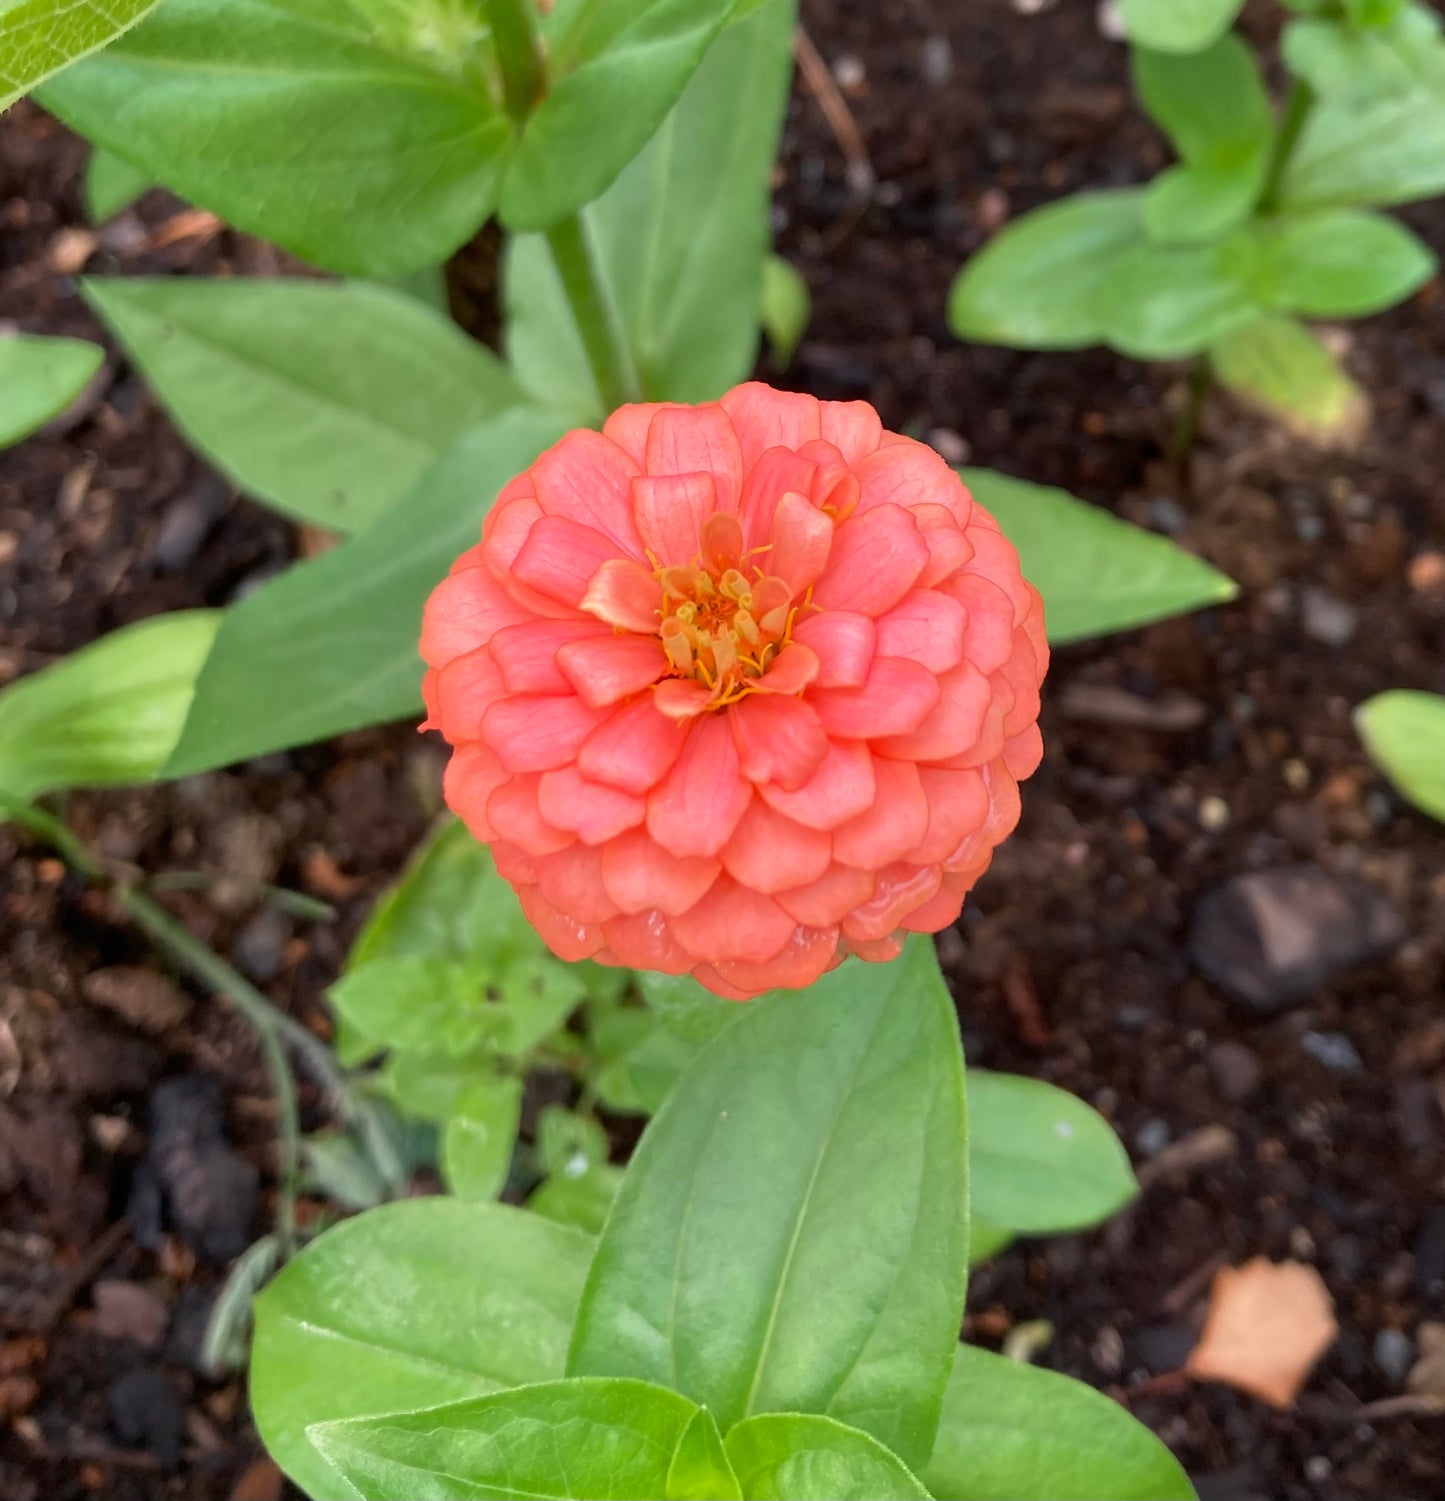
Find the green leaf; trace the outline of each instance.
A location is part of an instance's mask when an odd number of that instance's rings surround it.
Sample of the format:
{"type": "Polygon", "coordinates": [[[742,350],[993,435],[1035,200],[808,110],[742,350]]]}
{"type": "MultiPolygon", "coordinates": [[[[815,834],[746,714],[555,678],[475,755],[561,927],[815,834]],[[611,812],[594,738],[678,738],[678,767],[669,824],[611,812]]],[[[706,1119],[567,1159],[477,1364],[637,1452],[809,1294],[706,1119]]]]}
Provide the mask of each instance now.
{"type": "Polygon", "coordinates": [[[624,1176],[623,1170],[605,1163],[586,1166],[576,1174],[557,1173],[544,1180],[527,1201],[528,1210],[556,1222],[579,1228],[591,1234],[600,1234],[624,1176]]]}
{"type": "Polygon", "coordinates": [[[1361,31],[1333,19],[1307,18],[1288,24],[1281,41],[1282,57],[1292,73],[1309,82],[1316,93],[1334,100],[1369,103],[1405,95],[1423,96],[1415,101],[1428,111],[1431,96],[1445,94],[1445,45],[1441,39],[1442,22],[1433,12],[1411,5],[1388,28],[1361,31]]]}
{"type": "Polygon", "coordinates": [[[895,1454],[867,1433],[823,1415],[788,1413],[753,1416],[730,1428],[725,1440],[726,1453],[740,1484],[744,1501],[916,1501],[926,1501],[930,1494],[895,1454]]]}
{"type": "Polygon", "coordinates": [[[1359,429],[1365,417],[1365,397],[1331,354],[1304,326],[1287,317],[1269,316],[1232,332],[1212,347],[1210,355],[1217,378],[1230,389],[1284,419],[1288,425],[1308,436],[1328,438],[1359,429]]]}
{"type": "Polygon", "coordinates": [[[11,0],[0,9],[0,112],[60,70],[110,44],[154,7],[158,0],[109,0],[104,6],[96,0],[11,0]]]}
{"type": "Polygon", "coordinates": [[[1289,211],[1332,205],[1398,205],[1445,192],[1445,89],[1437,93],[1415,90],[1363,102],[1349,97],[1324,98],[1311,112],[1283,178],[1279,205],[1289,211]]]}
{"type": "Polygon", "coordinates": [[[1120,253],[1099,288],[1095,306],[1108,344],[1141,359],[1170,359],[1198,353],[1232,330],[1256,319],[1264,308],[1248,284],[1255,253],[1254,239],[1243,229],[1216,243],[1197,246],[1140,245],[1120,253]]]}
{"type": "Polygon", "coordinates": [[[374,1208],[389,1197],[387,1183],[366,1151],[350,1132],[331,1130],[304,1137],[301,1144],[306,1183],[309,1190],[320,1193],[353,1211],[374,1208]]]}
{"type": "Polygon", "coordinates": [[[490,211],[509,129],[478,75],[480,60],[469,50],[439,54],[428,46],[429,7],[409,7],[404,27],[389,31],[347,0],[169,0],[147,22],[105,52],[65,71],[43,90],[42,101],[74,128],[194,203],[317,264],[358,275],[386,275],[440,262],[471,236],[490,211]]]}
{"type": "Polygon", "coordinates": [[[250,1394],[254,1417],[270,1454],[302,1489],[319,1498],[338,1494],[338,1477],[305,1438],[307,1428],[319,1422],[460,1400],[501,1388],[558,1378],[592,1246],[590,1238],[516,1209],[441,1198],[402,1200],[337,1225],[315,1241],[257,1297],[250,1394]]]}
{"type": "Polygon", "coordinates": [[[1004,533],[1019,551],[1024,573],[1044,597],[1048,635],[1053,642],[1064,642],[1098,636],[1233,599],[1238,589],[1229,579],[1178,546],[1054,488],[1036,485],[991,471],[969,468],[958,471],[977,499],[998,521],[1004,533]]]}
{"type": "Polygon", "coordinates": [[[365,1501],[483,1501],[487,1498],[529,1498],[533,1501],[624,1501],[664,1497],[672,1457],[697,1412],[697,1406],[669,1390],[637,1381],[572,1379],[524,1387],[446,1406],[311,1425],[308,1436],[365,1501]]]}
{"type": "Polygon", "coordinates": [[[665,1488],[666,1501],[743,1501],[737,1478],[728,1460],[716,1421],[706,1408],[698,1408],[679,1441],[670,1465],[665,1488]]]}
{"type": "Polygon", "coordinates": [[[953,1501],[1013,1501],[1019,1497],[1048,1497],[1050,1501],[1192,1501],[1195,1494],[1182,1468],[1162,1443],[1124,1409],[1100,1393],[1073,1379],[960,1345],[947,1391],[935,1448],[923,1475],[930,1493],[953,1501]]]}
{"type": "Polygon", "coordinates": [[[730,15],[734,0],[594,0],[593,4],[564,7],[571,24],[553,25],[549,39],[551,86],[527,120],[501,191],[500,210],[504,223],[515,232],[545,229],[601,195],[656,133],[730,15]]]}
{"type": "Polygon", "coordinates": [[[1137,48],[1132,57],[1134,83],[1148,112],[1167,134],[1181,157],[1192,165],[1238,170],[1268,146],[1273,127],[1269,102],[1254,54],[1240,38],[1226,34],[1202,51],[1181,54],[1137,48]]]}
{"type": "Polygon", "coordinates": [[[461,1095],[445,1125],[442,1137],[441,1169],[449,1190],[463,1199],[494,1200],[505,1185],[519,1129],[523,1081],[517,1076],[490,1075],[481,1077],[461,1095]]]}
{"type": "Polygon", "coordinates": [[[1356,317],[1385,310],[1415,293],[1434,273],[1438,262],[1428,247],[1406,227],[1387,216],[1357,210],[1333,209],[1267,221],[1258,226],[1254,284],[1260,299],[1277,310],[1319,317],[1356,317]]]}
{"type": "Polygon", "coordinates": [[[664,1381],[712,1409],[724,1427],[760,1411],[814,1411],[856,1424],[909,1459],[927,1456],[966,1282],[966,1154],[963,1079],[954,1011],[929,940],[915,938],[895,964],[846,964],[809,988],[756,1001],[705,1050],[654,1118],[634,1156],[603,1234],[576,1329],[568,1370],[575,1374],[617,1374],[664,1381]]]}
{"type": "Polygon", "coordinates": [[[400,1049],[425,1049],[455,1055],[465,1054],[498,1033],[502,1022],[497,1010],[484,999],[484,978],[478,965],[409,955],[375,959],[351,969],[332,986],[329,995],[336,1008],[367,1037],[382,1045],[400,1049]]]}
{"type": "MultiPolygon", "coordinates": [[[[447,1119],[482,1071],[490,1071],[494,1065],[494,1057],[481,1049],[459,1055],[421,1048],[397,1051],[387,1058],[378,1077],[386,1097],[400,1110],[427,1121],[442,1123],[447,1119]]],[[[382,1046],[374,1039],[367,1038],[367,1047],[361,1054],[362,1061],[382,1046]]]]}
{"type": "Polygon", "coordinates": [[[1240,224],[1252,210],[1263,184],[1267,153],[1259,150],[1245,165],[1230,168],[1180,165],[1166,170],[1150,184],[1145,197],[1144,220],[1149,239],[1161,245],[1191,244],[1214,239],[1240,224]]]}
{"type": "Polygon", "coordinates": [[[1209,46],[1227,31],[1242,7],[1244,0],[1121,0],[1122,19],[1130,40],[1140,46],[1167,52],[1192,53],[1209,46]]]}
{"type": "Polygon", "coordinates": [[[602,1062],[590,1081],[599,1099],[610,1111],[648,1115],[659,1109],[669,1090],[698,1054],[701,1044],[687,1041],[668,1029],[652,1010],[629,1008],[599,1019],[591,1028],[591,1038],[602,1062]]]}
{"type": "Polygon", "coordinates": [[[86,166],[82,186],[82,195],[87,217],[94,226],[103,224],[137,199],[152,186],[151,176],[104,148],[93,149],[86,166]]]}
{"type": "Polygon", "coordinates": [[[761,316],[762,327],[772,348],[774,365],[780,369],[785,368],[790,362],[809,320],[811,305],[809,290],[805,279],[790,263],[776,255],[770,255],[764,263],[761,316]]]}
{"type": "Polygon", "coordinates": [[[364,533],[312,560],[296,565],[228,610],[199,682],[182,737],[166,768],[167,775],[185,775],[409,714],[420,704],[421,667],[415,651],[424,600],[456,556],[476,539],[483,516],[502,486],[565,430],[564,418],[520,408],[474,430],[446,455],[413,492],[364,533]]]}
{"type": "Polygon", "coordinates": [[[444,452],[469,430],[518,402],[521,394],[495,356],[413,297],[365,283],[328,283],[313,279],[169,278],[88,280],[86,298],[128,350],[189,440],[242,488],[293,516],[334,530],[359,531],[413,487],[444,452]]]}
{"type": "Polygon", "coordinates": [[[1144,194],[1140,189],[1081,194],[1031,211],[1004,228],[965,264],[950,289],[947,320],[959,338],[1038,350],[1081,348],[1102,341],[1106,331],[1095,304],[1121,255],[1144,241],[1144,194]]]}
{"type": "Polygon", "coordinates": [[[968,1074],[971,1211],[987,1224],[1024,1234],[1059,1232],[1092,1226],[1109,1217],[1138,1193],[1128,1155],[1105,1120],[1083,1101],[1041,1080],[971,1068],[968,1074]]]}
{"type": "Polygon", "coordinates": [[[972,1267],[992,1258],[1010,1245],[1016,1237],[1013,1231],[987,1224],[971,1214],[970,1220],[969,1261],[972,1267]]]}
{"type": "Polygon", "coordinates": [[[1362,28],[1382,28],[1392,24],[1405,6],[1406,0],[1342,0],[1343,9],[1353,24],[1362,28]]]}
{"type": "Polygon", "coordinates": [[[1356,725],[1372,758],[1411,803],[1445,823],[1445,697],[1416,691],[1392,690],[1372,698],[1355,710],[1356,725]]]}
{"type": "MultiPolygon", "coordinates": [[[[714,45],[676,106],[648,146],[581,218],[646,398],[693,402],[714,399],[749,374],[756,358],[763,271],[769,243],[770,180],[787,91],[792,0],[773,0],[745,23],[730,27],[714,45]]],[[[505,266],[506,345],[519,378],[538,398],[590,421],[605,415],[546,242],[537,235],[511,240],[505,266]]]]}
{"type": "Polygon", "coordinates": [[[547,1106],[540,1112],[537,1133],[537,1144],[544,1171],[551,1175],[577,1177],[590,1168],[607,1162],[610,1148],[606,1132],[596,1119],[559,1106],[547,1106]]]}
{"type": "Polygon", "coordinates": [[[73,338],[7,335],[0,337],[0,449],[19,441],[65,410],[78,397],[103,362],[103,351],[93,343],[73,338]]]}
{"type": "Polygon", "coordinates": [[[638,984],[649,1007],[667,1029],[685,1041],[699,1045],[709,1042],[742,1014],[742,1008],[736,1003],[723,1000],[702,986],[689,975],[675,976],[650,971],[637,974],[638,984]]]}
{"type": "Polygon", "coordinates": [[[159,616],[119,630],[0,691],[0,792],[24,802],[53,790],[138,784],[157,777],[175,743],[191,700],[194,684],[221,621],[218,612],[201,610],[159,616]]]}

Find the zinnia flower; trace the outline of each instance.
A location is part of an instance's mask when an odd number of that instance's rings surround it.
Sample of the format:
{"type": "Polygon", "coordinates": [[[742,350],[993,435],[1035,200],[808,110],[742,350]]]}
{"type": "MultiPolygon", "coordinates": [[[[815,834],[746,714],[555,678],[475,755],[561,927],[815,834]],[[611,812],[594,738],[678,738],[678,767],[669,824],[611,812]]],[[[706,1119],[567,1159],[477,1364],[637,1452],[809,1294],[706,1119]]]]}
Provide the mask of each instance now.
{"type": "Polygon", "coordinates": [[[501,491],[477,545],[461,556],[428,602],[422,640],[428,720],[455,748],[445,776],[446,801],[491,850],[531,921],[559,956],[683,974],[732,999],[810,983],[850,952],[870,961],[894,958],[906,933],[947,927],[1020,813],[1017,783],[1039,764],[1038,689],[1048,658],[1041,601],[996,525],[934,450],[884,429],[869,404],[828,402],[751,383],[708,405],[625,405],[598,431],[574,430],[501,491]]]}

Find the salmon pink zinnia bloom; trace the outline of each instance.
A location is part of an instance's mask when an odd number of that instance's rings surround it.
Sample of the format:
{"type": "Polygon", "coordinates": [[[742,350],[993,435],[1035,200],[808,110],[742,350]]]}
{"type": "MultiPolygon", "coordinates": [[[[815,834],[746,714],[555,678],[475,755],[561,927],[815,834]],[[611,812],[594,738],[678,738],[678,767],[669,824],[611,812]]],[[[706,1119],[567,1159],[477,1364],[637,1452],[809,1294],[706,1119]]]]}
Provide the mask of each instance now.
{"type": "Polygon", "coordinates": [[[1048,657],[1041,602],[996,524],[934,450],[884,429],[869,404],[828,402],[752,383],[706,405],[625,405],[601,430],[574,430],[504,488],[481,533],[429,599],[422,638],[428,720],[455,747],[446,775],[446,800],[492,852],[531,921],[559,956],[683,974],[732,999],[808,984],[850,952],[870,961],[895,957],[905,933],[947,927],[1020,813],[1017,783],[1039,764],[1039,688],[1048,657]]]}

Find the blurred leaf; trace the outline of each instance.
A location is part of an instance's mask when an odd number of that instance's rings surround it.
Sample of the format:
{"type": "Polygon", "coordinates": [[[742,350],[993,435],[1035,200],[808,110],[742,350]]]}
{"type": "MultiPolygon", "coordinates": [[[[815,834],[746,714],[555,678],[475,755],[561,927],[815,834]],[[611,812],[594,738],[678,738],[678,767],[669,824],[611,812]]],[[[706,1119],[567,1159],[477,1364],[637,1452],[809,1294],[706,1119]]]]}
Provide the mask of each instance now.
{"type": "Polygon", "coordinates": [[[475,1050],[483,1041],[497,1036],[503,1024],[499,1009],[484,999],[484,972],[479,964],[407,955],[375,959],[347,971],[329,990],[330,1000],[364,1035],[389,1048],[426,1050],[459,1055],[475,1050]]]}
{"type": "Polygon", "coordinates": [[[368,1154],[349,1132],[330,1130],[305,1137],[301,1142],[307,1187],[354,1212],[376,1207],[389,1197],[388,1186],[368,1154]]]}
{"type": "Polygon", "coordinates": [[[269,1452],[300,1487],[315,1498],[340,1494],[340,1479],[308,1441],[305,1431],[315,1423],[462,1399],[497,1389],[556,1379],[562,1372],[569,1333],[592,1249],[591,1238],[517,1209],[445,1198],[422,1198],[391,1203],[331,1228],[304,1250],[257,1299],[250,1395],[255,1421],[269,1452]]]}
{"type": "Polygon", "coordinates": [[[1410,803],[1445,823],[1445,697],[1416,691],[1392,690],[1371,698],[1355,711],[1355,722],[1371,756],[1410,803]]]}
{"type": "Polygon", "coordinates": [[[664,1388],[630,1380],[564,1380],[499,1392],[457,1404],[312,1425],[307,1436],[364,1501],[475,1501],[479,1498],[525,1497],[535,1501],[623,1501],[664,1496],[673,1455],[698,1411],[694,1404],[664,1388]]]}
{"type": "Polygon", "coordinates": [[[1110,1398],[1073,1379],[966,1346],[959,1346],[946,1394],[935,1447],[923,1475],[931,1494],[955,1501],[1013,1501],[1019,1497],[1048,1497],[1052,1501],[1194,1501],[1195,1493],[1182,1468],[1158,1438],[1110,1398]]]}
{"type": "MultiPolygon", "coordinates": [[[[582,213],[583,227],[617,312],[624,341],[646,398],[688,402],[713,400],[750,373],[756,358],[764,263],[768,252],[770,186],[790,67],[791,0],[773,0],[745,23],[731,27],[717,41],[658,133],[605,194],[582,213]]],[[[508,245],[505,269],[506,346],[519,380],[541,400],[591,422],[605,415],[546,241],[536,235],[516,237],[508,245]]]]}
{"type": "Polygon", "coordinates": [[[1237,586],[1203,561],[1164,538],[1127,523],[1058,489],[1035,485],[987,470],[961,469],[960,474],[980,503],[996,517],[1004,533],[1019,551],[1024,574],[1044,596],[1046,626],[1051,641],[1064,642],[1101,635],[1234,599],[1237,586]]]}
{"type": "Polygon", "coordinates": [[[518,408],[476,429],[448,452],[412,492],[365,532],[316,558],[294,566],[228,610],[197,686],[194,704],[165,773],[185,775],[413,713],[420,704],[421,664],[415,652],[424,600],[458,554],[476,541],[483,516],[501,487],[565,431],[565,420],[554,414],[518,408]]]}
{"type": "Polygon", "coordinates": [[[1210,45],[1225,33],[1242,7],[1244,0],[1121,0],[1121,15],[1130,40],[1138,45],[1169,52],[1195,52],[1210,45]]]}
{"type": "Polygon", "coordinates": [[[519,1077],[494,1074],[478,1077],[458,1098],[443,1130],[441,1166],[449,1190],[465,1200],[495,1200],[506,1183],[519,1128],[523,1081],[519,1077]]]}
{"type": "Polygon", "coordinates": [[[991,1259],[1009,1246],[1015,1240],[1015,1232],[987,1224],[971,1216],[969,1246],[969,1262],[971,1267],[991,1259]]]}
{"type": "Polygon", "coordinates": [[[1256,319],[1264,308],[1248,285],[1247,276],[1254,254],[1254,242],[1244,229],[1222,241],[1207,245],[1182,247],[1146,244],[1123,251],[1099,289],[1096,307],[1108,344],[1141,359],[1171,359],[1198,353],[1232,330],[1256,319]]]}
{"type": "Polygon", "coordinates": [[[1304,326],[1287,317],[1269,316],[1231,332],[1209,350],[1215,373],[1222,384],[1284,419],[1288,425],[1306,435],[1324,438],[1356,434],[1367,415],[1364,395],[1327,350],[1304,326]]]}
{"type": "Polygon", "coordinates": [[[114,632],[67,657],[0,690],[0,791],[23,802],[59,789],[124,785],[149,781],[159,774],[181,730],[196,680],[220,624],[219,612],[199,610],[160,615],[114,632]]]}
{"type": "Polygon", "coordinates": [[[281,1244],[277,1236],[268,1234],[255,1241],[231,1264],[224,1281],[211,1306],[202,1337],[198,1363],[203,1374],[214,1380],[244,1368],[247,1357],[247,1342],[253,1326],[254,1300],[281,1263],[281,1244]]]}
{"type": "Polygon", "coordinates": [[[1348,97],[1325,97],[1311,112],[1282,180],[1280,208],[1291,211],[1331,205],[1391,206],[1434,196],[1445,190],[1445,92],[1414,91],[1363,101],[1348,97]]]}
{"type": "Polygon", "coordinates": [[[0,449],[19,441],[65,410],[80,395],[103,361],[103,351],[95,344],[78,339],[7,334],[0,337],[0,449]]]}
{"type": "Polygon", "coordinates": [[[348,0],[169,0],[147,22],[101,53],[67,70],[45,87],[41,101],[87,138],[115,152],[187,200],[318,265],[358,275],[389,275],[440,262],[472,235],[490,212],[509,129],[480,76],[482,63],[464,43],[439,52],[430,44],[428,8],[410,8],[401,27],[388,29],[348,0]]]}
{"type": "Polygon", "coordinates": [[[723,1000],[702,986],[689,975],[671,976],[656,972],[642,972],[636,977],[648,1005],[664,1026],[685,1041],[701,1045],[710,1041],[742,1014],[744,1008],[737,1003],[723,1000]]]}
{"type": "Polygon", "coordinates": [[[480,1071],[493,1068],[493,1058],[483,1049],[458,1055],[423,1048],[414,1048],[392,1053],[383,1064],[379,1077],[381,1087],[397,1109],[440,1124],[450,1116],[480,1071]]]}
{"type": "MultiPolygon", "coordinates": [[[[1439,95],[1445,92],[1445,45],[1441,39],[1442,20],[1421,5],[1408,6],[1390,27],[1363,32],[1334,19],[1308,18],[1289,23],[1280,42],[1283,58],[1291,72],[1307,80],[1318,94],[1334,100],[1377,101],[1410,94],[1439,95]]],[[[1428,99],[1420,101],[1429,109],[1428,99]]]]}
{"type": "Polygon", "coordinates": [[[842,966],[803,991],[780,991],[752,1003],[699,1057],[651,1123],[627,1170],[593,1264],[569,1359],[571,1374],[657,1376],[710,1408],[724,1428],[758,1411],[820,1411],[860,1426],[908,1459],[927,1456],[961,1307],[966,1277],[966,1122],[955,1012],[929,939],[914,939],[894,964],[842,966]]]}
{"type": "Polygon", "coordinates": [[[537,1147],[546,1174],[576,1177],[591,1167],[607,1163],[610,1149],[606,1132],[597,1120],[559,1106],[545,1106],[538,1116],[537,1147]]]}
{"type": "Polygon", "coordinates": [[[749,1417],[730,1428],[723,1444],[746,1501],[785,1497],[789,1501],[837,1501],[841,1498],[884,1498],[894,1501],[928,1501],[929,1493],[898,1457],[868,1433],[821,1415],[797,1413],[769,1414],[749,1417]]]}
{"type": "Polygon", "coordinates": [[[774,365],[781,370],[790,362],[809,320],[811,303],[807,283],[801,274],[787,261],[776,255],[770,255],[764,263],[761,318],[763,329],[772,348],[774,365]]]}
{"type": "Polygon", "coordinates": [[[0,111],[62,69],[111,43],[152,9],[158,0],[109,0],[103,5],[96,0],[10,0],[0,8],[0,111]]]}
{"type": "Polygon", "coordinates": [[[630,1008],[597,1020],[590,1029],[592,1041],[602,1060],[590,1083],[605,1107],[617,1113],[653,1114],[660,1107],[670,1089],[700,1051],[700,1045],[686,1041],[667,1028],[651,1010],[630,1008]]]}
{"type": "Polygon", "coordinates": [[[1150,240],[1163,245],[1190,244],[1217,238],[1243,221],[1254,206],[1264,181],[1267,153],[1260,151],[1244,166],[1237,168],[1180,165],[1168,169],[1153,180],[1146,192],[1143,220],[1150,240]]]}
{"type": "Polygon", "coordinates": [[[1041,1080],[972,1068],[968,1071],[971,1210],[986,1224],[1022,1234],[1053,1233],[1091,1227],[1108,1218],[1139,1192],[1128,1156],[1109,1124],[1082,1100],[1041,1080]]]}
{"type": "Polygon", "coordinates": [[[1341,0],[1344,11],[1354,25],[1363,28],[1383,28],[1394,22],[1405,6],[1406,0],[1341,0]]]}
{"type": "Polygon", "coordinates": [[[1191,165],[1237,170],[1268,147],[1273,128],[1268,97],[1253,52],[1237,37],[1225,34],[1204,50],[1181,54],[1137,48],[1131,56],[1135,85],[1148,112],[1169,137],[1181,157],[1191,165]]]}
{"type": "Polygon", "coordinates": [[[1382,311],[1412,295],[1436,272],[1436,258],[1425,244],[1401,224],[1386,216],[1357,210],[1335,209],[1291,216],[1263,223],[1257,228],[1257,257],[1251,280],[1259,299],[1275,309],[1318,317],[1355,317],[1382,311]]]}
{"type": "Polygon", "coordinates": [[[959,338],[1029,349],[1068,349],[1103,342],[1106,326],[1096,306],[1100,289],[1110,279],[1121,256],[1144,241],[1144,193],[1140,189],[1081,194],[1031,211],[1004,228],[965,264],[951,287],[948,305],[949,326],[959,338]]]}
{"type": "Polygon", "coordinates": [[[558,1173],[546,1178],[527,1201],[527,1209],[550,1220],[576,1227],[591,1234],[600,1234],[623,1178],[623,1169],[604,1163],[590,1166],[575,1174],[558,1173]]]}
{"type": "Polygon", "coordinates": [[[406,494],[460,437],[521,400],[518,389],[495,356],[415,298],[373,285],[294,278],[92,279],[83,286],[88,300],[126,347],[189,440],[243,489],[300,519],[335,530],[358,531],[406,494]]]}
{"type": "Polygon", "coordinates": [[[86,166],[82,184],[82,194],[87,218],[94,225],[102,225],[136,200],[153,185],[151,176],[104,148],[95,148],[91,153],[86,166]]]}
{"type": "Polygon", "coordinates": [[[704,1407],[696,1412],[678,1443],[670,1464],[665,1491],[667,1501],[741,1501],[741,1491],[725,1451],[721,1434],[713,1416],[704,1407]]]}

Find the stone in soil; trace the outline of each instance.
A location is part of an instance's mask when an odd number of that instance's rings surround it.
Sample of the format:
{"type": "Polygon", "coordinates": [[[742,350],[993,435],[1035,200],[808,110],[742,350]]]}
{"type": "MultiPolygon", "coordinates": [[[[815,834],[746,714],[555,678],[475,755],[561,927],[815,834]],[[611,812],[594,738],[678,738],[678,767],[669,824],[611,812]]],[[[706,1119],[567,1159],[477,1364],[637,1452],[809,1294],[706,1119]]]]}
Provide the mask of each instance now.
{"type": "Polygon", "coordinates": [[[110,1391],[111,1422],[117,1437],[125,1447],[148,1449],[166,1470],[173,1469],[179,1460],[185,1425],[185,1413],[181,1395],[174,1386],[155,1370],[139,1367],[126,1373],[113,1384],[110,1391]]]}
{"type": "Polygon", "coordinates": [[[1357,1073],[1363,1069],[1363,1061],[1351,1040],[1342,1032],[1324,1032],[1308,1031],[1301,1036],[1300,1044],[1303,1050],[1323,1066],[1336,1072],[1357,1073]]]}
{"type": "Polygon", "coordinates": [[[1404,1381],[1410,1369],[1413,1357],[1413,1347],[1410,1338],[1398,1329],[1384,1328],[1377,1333],[1373,1345],[1373,1357],[1375,1365],[1392,1385],[1398,1386],[1404,1381]]]}
{"type": "Polygon", "coordinates": [[[1154,1375],[1161,1375],[1176,1371],[1182,1368],[1200,1338],[1197,1331],[1182,1323],[1145,1325],[1135,1330],[1127,1337],[1126,1346],[1131,1361],[1154,1375]]]}
{"type": "Polygon", "coordinates": [[[82,992],[91,1004],[109,1011],[134,1027],[154,1033],[164,1032],[184,1021],[192,1006],[191,997],[173,982],[153,970],[129,966],[114,966],[93,971],[82,980],[82,992]]]}
{"type": "Polygon", "coordinates": [[[170,1317],[164,1302],[153,1290],[139,1283],[116,1280],[104,1280],[96,1283],[92,1291],[95,1314],[93,1326],[96,1333],[109,1338],[130,1340],[146,1349],[157,1348],[165,1338],[170,1317]]]}
{"type": "Polygon", "coordinates": [[[1226,1103],[1241,1104],[1248,1100],[1258,1088],[1264,1072],[1257,1056],[1247,1045],[1232,1041],[1223,1041],[1212,1046],[1206,1056],[1206,1063],[1218,1094],[1226,1103]]]}
{"type": "Polygon", "coordinates": [[[1310,864],[1264,870],[1235,877],[1208,893],[1196,906],[1190,937],[1190,953],[1196,966],[1208,979],[1256,1014],[1269,1015],[1312,993],[1349,968],[1394,951],[1407,936],[1404,921],[1388,900],[1371,888],[1310,864]]]}
{"type": "Polygon", "coordinates": [[[230,495],[225,484],[216,476],[206,474],[192,488],[172,502],[162,514],[151,551],[152,560],[160,571],[171,574],[179,573],[189,567],[228,506],[230,495]]]}

